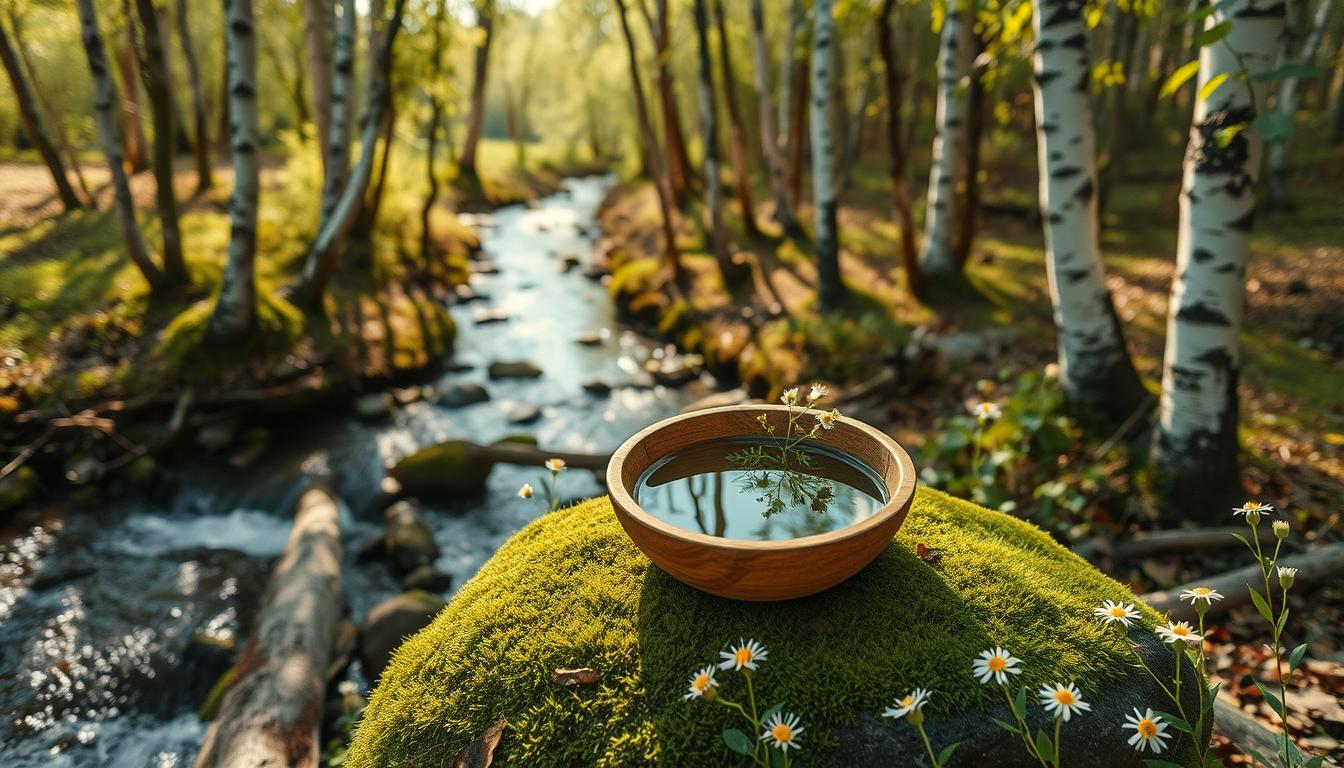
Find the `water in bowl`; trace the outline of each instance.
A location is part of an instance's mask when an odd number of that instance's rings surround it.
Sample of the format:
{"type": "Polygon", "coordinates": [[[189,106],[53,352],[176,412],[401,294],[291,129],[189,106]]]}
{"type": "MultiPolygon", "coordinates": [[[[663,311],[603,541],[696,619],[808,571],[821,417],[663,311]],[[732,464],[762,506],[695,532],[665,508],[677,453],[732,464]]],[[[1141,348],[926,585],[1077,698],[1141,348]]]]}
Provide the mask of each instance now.
{"type": "Polygon", "coordinates": [[[836,531],[873,516],[886,501],[885,485],[876,472],[846,453],[810,440],[784,451],[779,440],[759,438],[703,441],[653,463],[637,481],[634,496],[639,505],[655,517],[683,529],[729,539],[764,541],[788,540],[836,531]]]}

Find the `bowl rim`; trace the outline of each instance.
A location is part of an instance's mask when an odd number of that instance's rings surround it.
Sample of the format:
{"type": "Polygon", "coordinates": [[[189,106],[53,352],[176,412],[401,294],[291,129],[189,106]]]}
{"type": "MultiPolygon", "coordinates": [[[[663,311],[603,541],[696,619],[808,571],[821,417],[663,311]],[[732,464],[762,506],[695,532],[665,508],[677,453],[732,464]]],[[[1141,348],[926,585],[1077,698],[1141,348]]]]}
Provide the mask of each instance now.
{"type": "MultiPolygon", "coordinates": [[[[640,524],[666,536],[722,550],[745,552],[784,552],[834,544],[864,536],[874,529],[881,527],[911,504],[917,480],[914,463],[901,445],[887,434],[864,422],[842,415],[839,422],[858,431],[882,447],[896,463],[900,471],[899,482],[886,485],[890,497],[876,512],[862,521],[831,532],[790,539],[764,541],[718,537],[682,528],[657,518],[640,506],[622,480],[624,464],[637,446],[650,436],[683,423],[732,412],[788,411],[789,406],[770,404],[743,404],[704,409],[683,413],[655,422],[631,436],[613,453],[606,472],[606,485],[614,508],[640,524]]],[[[652,458],[651,465],[664,457],[652,458]]]]}

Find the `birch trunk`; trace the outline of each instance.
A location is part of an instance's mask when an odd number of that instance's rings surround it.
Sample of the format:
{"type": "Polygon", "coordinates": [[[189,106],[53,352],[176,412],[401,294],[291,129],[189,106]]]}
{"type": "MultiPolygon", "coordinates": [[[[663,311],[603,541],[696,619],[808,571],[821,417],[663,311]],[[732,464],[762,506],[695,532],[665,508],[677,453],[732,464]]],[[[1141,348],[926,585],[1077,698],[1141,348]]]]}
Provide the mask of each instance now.
{"type": "Polygon", "coordinates": [[[1145,393],[1132,364],[1106,282],[1099,241],[1093,125],[1090,98],[1091,72],[1087,52],[1087,34],[1081,5],[1074,0],[1034,0],[1032,17],[1037,43],[1033,59],[1040,203],[1045,230],[1047,275],[1054,314],[1061,381],[1070,398],[1098,409],[1117,421],[1131,414],[1145,393]]]}
{"type": "Polygon", "coordinates": [[[109,68],[104,41],[99,27],[93,0],[76,0],[82,31],[82,39],[92,78],[94,95],[94,115],[99,139],[108,166],[115,199],[114,203],[118,222],[128,254],[155,292],[167,286],[162,272],[151,260],[135,215],[135,208],[123,162],[122,145],[117,136],[115,115],[121,104],[115,81],[109,68]]]}
{"type": "Polygon", "coordinates": [[[232,125],[231,136],[234,182],[230,208],[231,237],[220,294],[210,325],[210,334],[217,338],[239,338],[251,330],[255,322],[256,291],[254,270],[259,189],[259,128],[258,123],[256,46],[252,0],[225,0],[232,125]]]}
{"type": "Polygon", "coordinates": [[[303,0],[303,6],[306,58],[320,152],[325,175],[329,161],[328,146],[331,139],[333,74],[331,28],[332,24],[332,5],[330,0],[303,0]]]}
{"type": "Polygon", "coordinates": [[[479,178],[476,163],[477,149],[481,136],[484,113],[485,91],[490,48],[493,35],[494,0],[481,0],[476,4],[477,28],[483,32],[483,39],[476,49],[474,59],[474,70],[467,125],[467,132],[459,162],[459,175],[469,179],[479,178]]]}
{"type": "Polygon", "coordinates": [[[720,67],[730,132],[730,146],[736,196],[742,211],[742,219],[746,235],[754,237],[760,234],[755,215],[755,209],[750,187],[750,171],[742,119],[738,103],[722,0],[714,0],[713,15],[717,30],[720,55],[720,67]]]}
{"type": "Polygon", "coordinates": [[[886,135],[890,160],[890,179],[899,230],[901,261],[910,292],[918,297],[923,294],[925,286],[924,276],[918,260],[909,182],[906,167],[908,150],[903,138],[901,110],[905,102],[904,95],[905,77],[900,70],[894,44],[891,20],[897,0],[884,0],[874,27],[877,45],[884,65],[883,81],[887,110],[886,135]]]}
{"type": "MultiPolygon", "coordinates": [[[[988,98],[983,79],[983,72],[980,66],[973,63],[968,73],[967,88],[967,107],[963,148],[964,154],[958,164],[957,174],[961,181],[956,190],[955,207],[957,214],[954,222],[953,255],[956,271],[963,271],[971,255],[977,224],[979,208],[979,173],[981,166],[981,152],[988,98]]],[[[971,32],[970,39],[973,45],[971,56],[974,61],[984,49],[984,42],[978,32],[971,32]]]]}
{"type": "Polygon", "coordinates": [[[165,274],[170,283],[185,284],[189,281],[183,258],[178,208],[174,190],[174,170],[173,166],[175,133],[167,63],[162,44],[163,39],[152,0],[134,0],[140,20],[141,33],[138,49],[141,59],[139,68],[150,104],[154,129],[153,170],[156,182],[156,198],[162,234],[162,258],[165,274]]]}
{"type": "Polygon", "coordinates": [[[825,312],[835,311],[843,301],[844,293],[838,261],[837,203],[835,184],[835,152],[832,121],[833,97],[833,58],[836,54],[835,25],[832,0],[815,0],[814,11],[811,74],[811,147],[816,246],[818,262],[818,294],[820,307],[825,312]]]}
{"type": "Polygon", "coordinates": [[[331,84],[331,117],[325,152],[322,200],[318,226],[319,233],[326,227],[344,187],[348,173],[350,129],[354,98],[353,79],[355,64],[355,37],[357,14],[354,0],[341,0],[340,13],[336,20],[334,57],[331,84]]]}
{"type": "Polygon", "coordinates": [[[649,116],[647,102],[639,73],[639,63],[632,32],[629,25],[625,0],[616,0],[616,9],[626,45],[628,64],[634,94],[644,162],[653,182],[659,203],[664,243],[664,251],[676,285],[683,287],[689,284],[683,271],[676,245],[672,196],[660,158],[656,139],[649,116]]]}
{"type": "MultiPolygon", "coordinates": [[[[1283,209],[1290,205],[1288,182],[1289,169],[1287,160],[1289,137],[1285,136],[1271,143],[1269,149],[1268,171],[1269,177],[1269,206],[1283,209]]],[[[1320,0],[1314,19],[1301,48],[1294,60],[1309,65],[1315,61],[1333,4],[1333,0],[1320,0]]],[[[1294,120],[1297,110],[1299,78],[1290,76],[1280,83],[1277,95],[1276,110],[1285,115],[1290,123],[1294,120]]]]}
{"type": "Polygon", "coordinates": [[[708,13],[706,0],[694,0],[693,12],[697,39],[697,63],[699,106],[704,151],[703,170],[706,187],[706,205],[710,219],[709,233],[710,249],[714,255],[726,283],[734,270],[729,260],[728,246],[724,229],[722,210],[722,195],[718,152],[717,119],[717,107],[714,91],[711,54],[708,30],[708,13]]]}
{"type": "Polygon", "coordinates": [[[973,15],[965,0],[950,0],[940,35],[935,131],[925,216],[925,232],[920,261],[926,272],[933,274],[953,274],[959,271],[953,251],[956,168],[966,137],[966,119],[967,95],[963,82],[969,73],[973,47],[971,38],[973,15]]]}
{"type": "MultiPolygon", "coordinates": [[[[383,126],[384,114],[390,102],[388,80],[394,43],[401,26],[406,0],[394,0],[392,13],[384,33],[378,36],[376,64],[370,71],[365,96],[365,111],[361,123],[361,145],[359,157],[332,209],[330,216],[320,230],[306,257],[298,292],[301,300],[313,306],[320,306],[335,265],[335,259],[363,207],[365,192],[372,174],[378,138],[383,126]]],[[[346,11],[352,11],[353,0],[345,0],[346,11]]],[[[379,28],[371,25],[371,32],[379,28]]]]}
{"type": "MultiPolygon", "coordinates": [[[[788,197],[779,140],[774,121],[771,97],[769,59],[764,24],[762,0],[751,0],[750,11],[751,15],[754,49],[755,88],[759,107],[758,111],[761,133],[761,143],[762,153],[775,202],[774,219],[789,236],[801,235],[802,230],[788,197]]],[[[791,44],[786,60],[792,59],[791,44]]]]}
{"type": "Polygon", "coordinates": [[[680,122],[680,116],[673,88],[673,80],[670,66],[669,33],[670,20],[667,0],[657,0],[657,17],[650,13],[644,1],[640,0],[640,9],[645,19],[655,46],[656,79],[664,125],[664,134],[666,139],[669,180],[674,198],[678,204],[684,204],[689,188],[690,163],[680,122]]]}
{"type": "Polygon", "coordinates": [[[1231,0],[1214,11],[1205,22],[1208,27],[1229,20],[1232,32],[1217,44],[1201,48],[1198,88],[1202,91],[1214,76],[1228,76],[1205,98],[1197,99],[1184,166],[1176,267],[1170,302],[1159,421],[1156,434],[1154,458],[1159,474],[1167,484],[1168,507],[1193,516],[1226,515],[1223,504],[1240,493],[1237,470],[1238,380],[1241,358],[1239,335],[1243,318],[1244,288],[1263,139],[1250,125],[1263,101],[1266,84],[1237,77],[1244,66],[1249,76],[1273,68],[1285,19],[1283,2],[1264,5],[1262,0],[1231,0]]]}
{"type": "Polygon", "coordinates": [[[198,181],[197,186],[198,194],[213,188],[213,182],[204,92],[190,30],[188,15],[187,0],[177,0],[176,9],[176,22],[178,37],[187,71],[192,108],[194,129],[193,146],[198,181]]]}
{"type": "Polygon", "coordinates": [[[43,128],[36,100],[23,73],[18,57],[2,24],[0,24],[0,60],[9,78],[26,132],[50,172],[65,211],[72,211],[83,207],[67,177],[65,168],[58,152],[43,128]]]}

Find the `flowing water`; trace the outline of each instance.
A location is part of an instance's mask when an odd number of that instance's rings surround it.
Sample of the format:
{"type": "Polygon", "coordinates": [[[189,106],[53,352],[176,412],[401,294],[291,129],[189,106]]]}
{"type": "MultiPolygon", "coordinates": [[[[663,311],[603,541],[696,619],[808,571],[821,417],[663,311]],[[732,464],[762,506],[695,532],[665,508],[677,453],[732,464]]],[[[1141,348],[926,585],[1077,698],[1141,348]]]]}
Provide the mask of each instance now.
{"type": "MultiPolygon", "coordinates": [[[[307,476],[328,477],[348,506],[342,518],[346,555],[343,587],[353,620],[399,589],[383,563],[357,564],[351,554],[356,543],[380,531],[381,514],[373,505],[386,464],[445,437],[487,442],[510,434],[533,433],[542,446],[575,451],[610,451],[639,428],[675,412],[708,390],[704,382],[671,391],[644,381],[644,362],[668,351],[619,327],[605,288],[581,274],[593,251],[595,210],[611,179],[568,179],[562,192],[528,206],[505,207],[481,223],[484,250],[498,271],[472,278],[484,300],[452,307],[459,331],[454,360],[472,368],[443,376],[438,385],[478,381],[491,392],[491,400],[460,408],[413,402],[380,424],[361,421],[352,414],[310,416],[272,426],[273,442],[249,470],[232,470],[224,456],[202,455],[172,469],[172,489],[115,499],[94,510],[42,512],[0,533],[0,767],[70,766],[163,767],[190,765],[204,731],[195,714],[205,692],[230,659],[199,639],[245,638],[270,570],[286,541],[293,504],[307,476]],[[537,379],[487,381],[484,367],[495,360],[530,360],[544,371],[537,379]],[[540,418],[525,427],[510,423],[510,415],[526,404],[540,407],[540,418]],[[472,317],[485,306],[509,313],[507,321],[476,325],[472,317]],[[595,376],[615,386],[610,395],[588,394],[581,385],[595,376]],[[578,333],[607,330],[596,347],[574,343],[578,333]],[[562,260],[572,253],[581,267],[562,271],[562,260]]],[[[538,483],[539,469],[501,465],[492,471],[484,497],[453,506],[421,507],[443,553],[437,565],[461,585],[513,531],[542,513],[538,505],[515,496],[522,482],[538,483]]],[[[604,492],[591,472],[567,471],[561,477],[559,496],[574,499],[604,492]]]]}

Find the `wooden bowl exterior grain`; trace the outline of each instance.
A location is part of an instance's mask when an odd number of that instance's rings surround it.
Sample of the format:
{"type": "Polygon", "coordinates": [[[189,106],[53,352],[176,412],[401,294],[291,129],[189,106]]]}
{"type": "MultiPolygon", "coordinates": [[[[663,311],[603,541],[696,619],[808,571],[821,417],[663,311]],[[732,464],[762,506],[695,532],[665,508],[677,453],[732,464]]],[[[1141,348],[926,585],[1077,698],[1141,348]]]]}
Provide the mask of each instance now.
{"type": "Polygon", "coordinates": [[[630,438],[615,452],[607,470],[607,486],[617,518],[632,540],[651,560],[678,580],[714,595],[748,601],[779,601],[815,594],[849,578],[873,560],[892,539],[911,507],[916,483],[915,467],[905,450],[889,436],[865,424],[842,417],[824,437],[824,445],[841,450],[873,469],[884,481],[889,500],[874,515],[854,525],[828,533],[783,541],[757,541],[726,539],[680,528],[652,516],[638,505],[633,496],[637,480],[654,462],[702,441],[762,434],[757,418],[764,412],[778,434],[784,434],[788,410],[786,406],[742,405],[703,410],[677,416],[652,425],[630,438]]]}

